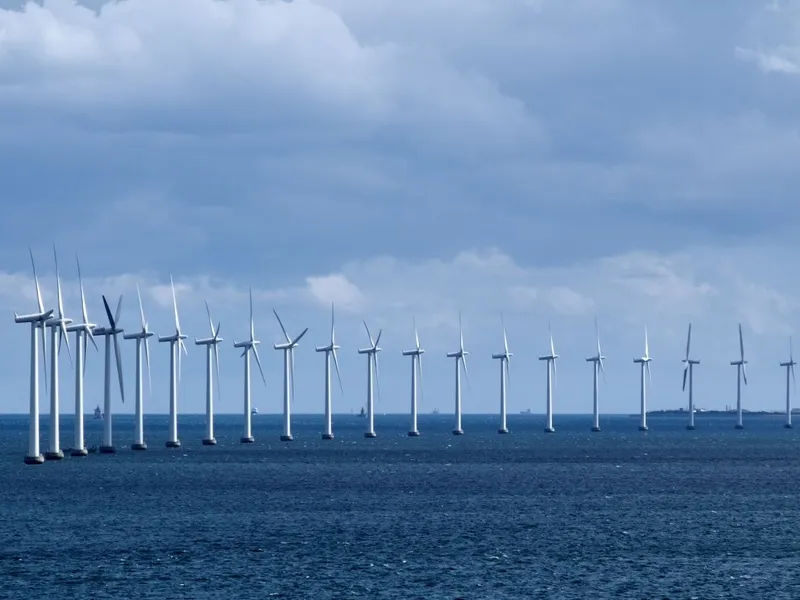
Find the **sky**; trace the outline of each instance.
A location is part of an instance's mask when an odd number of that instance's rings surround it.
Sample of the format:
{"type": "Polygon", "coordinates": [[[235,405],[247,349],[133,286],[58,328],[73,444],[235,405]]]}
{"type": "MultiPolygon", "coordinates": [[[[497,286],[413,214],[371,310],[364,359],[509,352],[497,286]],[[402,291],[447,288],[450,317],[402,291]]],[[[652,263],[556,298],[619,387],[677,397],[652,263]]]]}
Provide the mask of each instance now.
{"type": "MultiPolygon", "coordinates": [[[[591,412],[591,367],[584,359],[595,351],[595,317],[607,363],[599,398],[603,412],[632,413],[639,409],[638,365],[648,327],[652,369],[651,408],[676,408],[688,402],[681,385],[687,325],[692,322],[696,405],[712,409],[735,403],[738,323],[743,327],[749,380],[743,396],[746,409],[781,409],[786,377],[780,367],[800,319],[796,259],[800,242],[800,137],[796,107],[800,98],[800,1],[590,0],[433,0],[423,3],[376,0],[128,0],[120,2],[0,0],[0,153],[3,185],[0,254],[1,414],[28,411],[29,329],[13,322],[13,314],[36,311],[28,248],[33,249],[47,307],[55,307],[54,243],[58,249],[67,317],[81,319],[75,257],[80,256],[90,320],[104,325],[101,295],[124,298],[120,325],[130,332],[139,327],[137,283],[151,329],[163,336],[174,331],[169,280],[174,276],[182,329],[189,336],[179,393],[180,412],[203,413],[205,353],[192,339],[210,334],[204,300],[222,327],[220,413],[241,412],[243,365],[232,343],[248,336],[248,287],[253,287],[256,333],[267,383],[253,376],[253,403],[262,413],[281,410],[282,354],[271,347],[282,338],[272,310],[277,310],[292,335],[310,327],[296,351],[296,413],[318,413],[323,409],[323,358],[312,347],[328,343],[333,301],[344,392],[334,393],[334,412],[357,411],[366,399],[366,358],[355,351],[367,344],[362,319],[381,337],[379,414],[408,412],[411,361],[400,352],[413,346],[413,318],[425,350],[421,412],[453,410],[453,359],[461,311],[469,377],[462,401],[466,413],[498,412],[499,363],[490,356],[502,349],[502,312],[511,352],[508,411],[544,412],[548,329],[558,352],[555,415],[591,412]]],[[[153,395],[145,393],[145,412],[168,412],[168,345],[151,341],[153,395]]],[[[102,401],[102,354],[90,347],[86,379],[86,411],[102,401]]],[[[134,342],[123,342],[126,402],[114,391],[114,411],[133,412],[134,342]]],[[[62,351],[61,411],[72,411],[74,378],[68,359],[62,351]]]]}

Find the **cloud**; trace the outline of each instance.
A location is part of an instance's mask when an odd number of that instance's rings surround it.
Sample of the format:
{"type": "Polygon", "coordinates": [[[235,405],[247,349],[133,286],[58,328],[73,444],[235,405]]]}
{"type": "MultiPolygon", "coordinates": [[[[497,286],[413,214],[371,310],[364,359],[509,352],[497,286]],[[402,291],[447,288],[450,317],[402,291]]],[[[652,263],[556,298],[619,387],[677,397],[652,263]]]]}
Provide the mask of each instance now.
{"type": "Polygon", "coordinates": [[[767,53],[745,48],[738,47],[734,50],[737,58],[754,63],[765,73],[773,73],[796,74],[800,73],[800,48],[793,47],[780,46],[767,53]]]}

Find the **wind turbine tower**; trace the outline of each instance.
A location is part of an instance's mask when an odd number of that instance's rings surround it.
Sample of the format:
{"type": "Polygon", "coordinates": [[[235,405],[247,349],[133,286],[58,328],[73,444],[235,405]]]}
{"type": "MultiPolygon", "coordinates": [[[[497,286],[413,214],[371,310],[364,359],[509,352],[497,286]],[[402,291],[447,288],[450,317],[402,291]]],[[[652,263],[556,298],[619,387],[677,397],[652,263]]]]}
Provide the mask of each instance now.
{"type": "Polygon", "coordinates": [[[422,386],[422,355],[426,351],[421,348],[416,324],[414,318],[414,322],[415,349],[402,351],[403,356],[411,356],[411,402],[409,437],[417,437],[420,435],[417,422],[418,412],[417,395],[422,386]]]}
{"type": "Polygon", "coordinates": [[[459,350],[454,352],[449,352],[446,356],[450,358],[455,358],[455,426],[452,432],[455,435],[463,435],[462,422],[462,403],[461,380],[461,366],[463,365],[464,374],[469,385],[468,372],[466,362],[466,356],[470,353],[464,349],[463,331],[461,314],[459,311],[459,350]]]}
{"type": "Polygon", "coordinates": [[[550,333],[550,354],[538,357],[540,361],[546,361],[547,372],[546,379],[546,425],[544,431],[547,433],[554,433],[553,420],[553,393],[552,395],[553,380],[556,376],[556,370],[555,361],[559,356],[555,353],[552,333],[550,333]]]}
{"type": "Polygon", "coordinates": [[[735,428],[736,429],[740,430],[744,428],[742,416],[741,391],[742,385],[742,380],[747,386],[746,367],[747,361],[745,360],[744,351],[743,337],[741,324],[739,324],[739,336],[740,356],[739,360],[730,362],[731,365],[737,367],[737,418],[735,428]]]}
{"type": "Polygon", "coordinates": [[[124,339],[136,339],[135,376],[135,441],[131,446],[131,450],[146,450],[147,446],[144,440],[143,409],[142,368],[142,347],[143,345],[148,374],[149,394],[152,398],[149,344],[148,338],[154,335],[148,328],[144,313],[140,291],[137,284],[137,294],[139,302],[141,321],[141,330],[135,333],[122,335],[124,339]]]}
{"type": "Polygon", "coordinates": [[[250,336],[248,340],[240,342],[234,342],[234,348],[243,348],[242,356],[244,359],[244,428],[240,443],[253,443],[254,439],[252,435],[251,420],[251,397],[250,374],[250,351],[254,354],[265,388],[266,382],[259,356],[257,350],[257,346],[261,342],[255,339],[252,296],[251,288],[249,292],[250,308],[250,336]]]}
{"type": "Polygon", "coordinates": [[[112,342],[114,347],[121,399],[124,404],[124,393],[122,363],[118,335],[124,331],[118,325],[123,297],[119,296],[116,313],[112,315],[107,299],[103,296],[103,303],[109,323],[108,327],[95,328],[93,332],[95,336],[103,336],[105,340],[104,389],[104,422],[103,441],[99,449],[101,453],[110,454],[116,452],[113,443],[111,393],[111,348],[112,342]]]}
{"type": "MultiPolygon", "coordinates": [[[[43,364],[46,365],[44,332],[45,322],[52,316],[53,310],[44,310],[42,298],[32,252],[29,248],[33,270],[38,308],[38,313],[23,315],[14,314],[15,323],[29,323],[31,328],[30,365],[30,407],[29,430],[29,448],[24,460],[25,464],[34,465],[44,463],[44,457],[40,454],[39,439],[39,395],[38,352],[39,338],[37,329],[41,335],[41,344],[43,356],[43,364]]],[[[46,372],[45,373],[45,387],[47,387],[46,372]]]]}
{"type": "Polygon", "coordinates": [[[367,348],[358,349],[358,354],[367,354],[368,364],[367,391],[367,429],[364,435],[367,438],[375,438],[376,434],[374,430],[374,384],[377,383],[379,390],[378,365],[377,353],[382,349],[378,346],[382,333],[380,329],[378,335],[374,342],[366,322],[363,322],[370,344],[367,348]]]}
{"type": "Polygon", "coordinates": [[[181,375],[181,350],[188,355],[185,343],[182,341],[188,337],[181,332],[180,327],[174,282],[170,276],[173,301],[175,333],[169,336],[158,336],[158,342],[168,342],[170,346],[170,419],[169,438],[165,444],[167,448],[179,448],[181,444],[178,438],[177,423],[177,407],[178,385],[181,375]]]}
{"type": "Polygon", "coordinates": [[[689,398],[688,402],[689,416],[689,422],[687,426],[687,430],[695,430],[695,412],[693,398],[693,366],[700,364],[700,360],[690,359],[690,350],[692,327],[691,322],[688,328],[686,350],[685,358],[681,361],[685,364],[684,368],[682,388],[685,392],[688,378],[689,390],[689,398]]]}
{"type": "Polygon", "coordinates": [[[509,374],[509,359],[514,354],[509,352],[506,329],[503,318],[501,313],[501,321],[503,329],[503,335],[504,349],[502,353],[492,354],[492,359],[500,359],[500,427],[497,432],[500,434],[508,434],[507,421],[507,389],[509,374]]]}
{"type": "Polygon", "coordinates": [[[599,376],[602,373],[605,378],[604,366],[603,361],[607,358],[602,355],[599,334],[599,329],[597,325],[597,321],[595,321],[596,337],[597,351],[595,356],[586,358],[586,361],[592,363],[593,371],[593,423],[591,429],[592,432],[601,432],[599,421],[599,402],[598,398],[599,376]]]}
{"type": "Polygon", "coordinates": [[[647,329],[645,326],[645,348],[644,355],[639,358],[633,359],[633,362],[640,365],[641,369],[640,384],[640,422],[639,431],[648,432],[647,421],[647,415],[646,396],[647,388],[645,376],[645,370],[647,373],[647,380],[651,382],[651,372],[650,363],[652,359],[649,354],[649,347],[647,329]]]}
{"type": "Polygon", "coordinates": [[[60,448],[60,417],[59,394],[59,358],[62,342],[66,341],[70,362],[72,361],[66,325],[72,324],[72,320],[64,317],[63,302],[56,248],[53,246],[57,284],[57,316],[48,320],[44,325],[52,330],[50,338],[51,344],[51,365],[49,449],[44,455],[46,460],[63,460],[64,455],[60,448]]]}
{"type": "Polygon", "coordinates": [[[291,433],[291,401],[294,396],[294,350],[300,340],[307,332],[309,328],[305,328],[295,339],[290,338],[277,312],[274,308],[273,310],[286,340],[285,343],[274,344],[274,349],[284,351],[284,386],[283,403],[284,415],[283,432],[281,436],[281,441],[292,441],[293,437],[291,433]]]}
{"type": "Polygon", "coordinates": [[[792,339],[790,336],[789,341],[789,360],[780,364],[781,367],[785,367],[787,371],[786,374],[786,417],[785,428],[792,428],[792,412],[790,388],[790,371],[793,385],[796,385],[794,367],[796,363],[793,359],[793,348],[792,339]]]}
{"type": "Polygon", "coordinates": [[[326,346],[316,347],[316,352],[325,352],[325,429],[322,435],[322,440],[332,440],[334,437],[332,429],[332,401],[331,378],[331,357],[332,355],[340,388],[343,394],[343,389],[336,350],[340,348],[335,342],[335,323],[334,306],[332,303],[331,310],[331,332],[330,343],[326,346]]]}
{"type": "Polygon", "coordinates": [[[74,431],[75,439],[70,456],[77,457],[87,456],[88,452],[85,446],[84,431],[84,407],[83,403],[84,391],[84,382],[86,351],[90,339],[96,350],[98,349],[92,333],[95,326],[88,321],[86,305],[79,260],[76,255],[81,299],[82,315],[83,323],[73,324],[67,327],[67,332],[75,332],[75,345],[76,351],[75,370],[75,420],[74,431]]]}
{"type": "Polygon", "coordinates": [[[202,441],[202,445],[215,445],[213,414],[213,383],[212,352],[213,354],[213,362],[216,368],[216,380],[217,392],[219,396],[219,363],[218,344],[224,340],[219,335],[220,323],[218,323],[215,329],[207,301],[206,306],[211,332],[211,337],[202,339],[195,338],[195,345],[206,345],[206,434],[202,441]]]}

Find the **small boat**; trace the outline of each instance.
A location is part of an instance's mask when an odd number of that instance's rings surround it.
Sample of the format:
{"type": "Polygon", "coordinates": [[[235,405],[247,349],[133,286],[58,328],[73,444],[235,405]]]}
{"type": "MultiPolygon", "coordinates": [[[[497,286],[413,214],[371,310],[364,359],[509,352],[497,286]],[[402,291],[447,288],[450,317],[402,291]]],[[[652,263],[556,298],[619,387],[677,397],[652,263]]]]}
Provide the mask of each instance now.
{"type": "Polygon", "coordinates": [[[528,415],[532,414],[530,408],[527,409],[519,412],[523,415],[528,415]]]}
{"type": "Polygon", "coordinates": [[[366,414],[365,409],[362,405],[360,412],[358,416],[361,417],[366,417],[366,414]]]}
{"type": "Polygon", "coordinates": [[[440,412],[438,408],[434,408],[432,411],[432,414],[439,414],[440,412]]]}
{"type": "Polygon", "coordinates": [[[255,407],[254,406],[251,410],[251,415],[253,416],[258,414],[258,409],[255,407]]]}
{"type": "Polygon", "coordinates": [[[98,404],[94,410],[94,419],[96,420],[100,420],[104,417],[103,416],[102,412],[98,404]]]}

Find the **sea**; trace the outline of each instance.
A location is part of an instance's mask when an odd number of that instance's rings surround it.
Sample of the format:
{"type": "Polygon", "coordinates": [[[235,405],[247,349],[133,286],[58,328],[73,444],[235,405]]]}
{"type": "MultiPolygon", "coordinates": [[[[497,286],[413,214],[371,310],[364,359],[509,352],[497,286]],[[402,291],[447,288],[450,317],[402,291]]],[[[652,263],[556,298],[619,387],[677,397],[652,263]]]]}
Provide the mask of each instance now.
{"type": "MultiPolygon", "coordinates": [[[[545,434],[542,415],[509,415],[510,435],[497,435],[497,415],[464,415],[464,436],[452,436],[452,415],[420,415],[420,438],[407,437],[407,415],[375,415],[376,439],[364,439],[365,420],[357,415],[334,415],[335,440],[323,442],[321,415],[293,416],[294,442],[280,442],[281,416],[260,414],[253,417],[254,445],[239,444],[242,417],[234,414],[216,417],[216,447],[203,447],[204,416],[182,415],[179,422],[180,449],[166,449],[167,416],[145,416],[147,452],[130,451],[134,423],[130,414],[113,417],[117,453],[26,466],[27,415],[0,415],[0,599],[336,598],[501,599],[547,598],[568,599],[800,599],[800,427],[786,430],[781,416],[747,415],[741,432],[728,415],[697,415],[697,430],[687,432],[685,416],[651,416],[647,433],[638,432],[638,419],[625,415],[603,417],[601,433],[590,433],[591,416],[556,416],[554,434],[545,434]]],[[[102,422],[86,417],[87,445],[100,444],[102,422]]],[[[62,447],[70,447],[73,420],[62,416],[62,447]]],[[[42,451],[47,448],[48,417],[42,416],[42,451]]]]}

